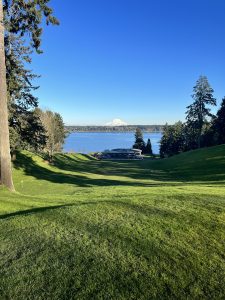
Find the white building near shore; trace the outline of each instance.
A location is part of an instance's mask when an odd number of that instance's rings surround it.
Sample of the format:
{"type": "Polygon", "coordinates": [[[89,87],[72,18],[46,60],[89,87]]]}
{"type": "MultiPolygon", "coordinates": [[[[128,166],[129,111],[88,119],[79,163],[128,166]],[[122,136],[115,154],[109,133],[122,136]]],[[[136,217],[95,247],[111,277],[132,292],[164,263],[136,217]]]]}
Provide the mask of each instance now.
{"type": "Polygon", "coordinates": [[[129,149],[117,148],[119,149],[105,150],[105,151],[101,153],[101,159],[143,159],[142,152],[142,150],[136,149],[129,149]]]}

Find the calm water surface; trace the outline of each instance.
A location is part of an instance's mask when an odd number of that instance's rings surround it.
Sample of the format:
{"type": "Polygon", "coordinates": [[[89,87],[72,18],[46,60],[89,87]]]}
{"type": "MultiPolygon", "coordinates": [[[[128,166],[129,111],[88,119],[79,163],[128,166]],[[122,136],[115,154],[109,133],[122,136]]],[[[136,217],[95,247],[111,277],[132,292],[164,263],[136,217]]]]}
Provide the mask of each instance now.
{"type": "MultiPolygon", "coordinates": [[[[107,149],[122,148],[131,148],[134,142],[134,133],[132,132],[113,133],[97,132],[78,132],[69,134],[65,141],[63,149],[64,152],[78,152],[82,153],[99,152],[103,151],[107,149]]],[[[152,147],[154,153],[157,154],[159,153],[159,142],[161,138],[162,134],[160,133],[145,133],[143,134],[145,142],[149,138],[151,139],[152,147]]]]}

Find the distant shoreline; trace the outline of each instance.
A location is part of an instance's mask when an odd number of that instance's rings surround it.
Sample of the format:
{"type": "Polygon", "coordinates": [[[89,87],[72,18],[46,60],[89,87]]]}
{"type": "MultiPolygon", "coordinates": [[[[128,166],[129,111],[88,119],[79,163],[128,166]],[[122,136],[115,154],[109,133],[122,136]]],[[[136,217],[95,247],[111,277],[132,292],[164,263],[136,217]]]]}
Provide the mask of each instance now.
{"type": "MultiPolygon", "coordinates": [[[[99,130],[97,131],[80,131],[82,130],[76,131],[77,130],[69,131],[67,130],[68,133],[135,133],[135,131],[130,130],[132,131],[102,131],[104,130],[100,131],[99,130]]],[[[162,133],[162,131],[151,131],[143,130],[143,133],[162,133]]]]}
{"type": "Polygon", "coordinates": [[[135,132],[136,128],[140,128],[143,132],[156,133],[161,133],[163,130],[164,125],[128,125],[124,126],[65,126],[66,131],[71,133],[74,132],[103,132],[116,133],[120,132],[122,133],[131,132],[135,132]]]}

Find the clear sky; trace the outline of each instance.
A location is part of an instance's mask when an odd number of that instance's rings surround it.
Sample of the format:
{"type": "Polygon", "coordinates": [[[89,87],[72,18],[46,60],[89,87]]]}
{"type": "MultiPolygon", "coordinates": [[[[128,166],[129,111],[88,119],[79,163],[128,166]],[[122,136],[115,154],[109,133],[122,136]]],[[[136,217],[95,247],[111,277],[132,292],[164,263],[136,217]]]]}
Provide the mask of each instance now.
{"type": "Polygon", "coordinates": [[[38,81],[40,88],[37,93],[41,107],[48,108],[60,113],[63,117],[66,124],[83,125],[103,125],[118,117],[129,124],[157,124],[172,123],[179,120],[184,120],[186,107],[191,101],[192,88],[200,75],[206,75],[215,91],[215,95],[219,104],[225,93],[225,0],[91,0],[52,0],[51,5],[61,23],[59,27],[48,27],[44,30],[43,43],[44,55],[35,55],[32,68],[37,73],[43,75],[38,81]]]}

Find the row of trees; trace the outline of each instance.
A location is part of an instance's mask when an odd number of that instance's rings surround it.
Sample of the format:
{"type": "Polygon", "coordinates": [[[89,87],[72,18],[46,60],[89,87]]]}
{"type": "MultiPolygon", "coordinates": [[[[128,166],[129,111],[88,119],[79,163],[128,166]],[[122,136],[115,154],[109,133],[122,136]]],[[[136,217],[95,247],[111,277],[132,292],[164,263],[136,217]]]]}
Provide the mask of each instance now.
{"type": "Polygon", "coordinates": [[[28,69],[28,65],[32,63],[32,56],[33,52],[42,53],[41,46],[41,41],[43,22],[45,21],[47,25],[51,24],[55,25],[59,24],[58,20],[53,16],[53,11],[49,6],[49,0],[37,0],[33,1],[17,0],[0,0],[0,159],[1,169],[0,176],[2,184],[6,185],[9,189],[14,190],[11,167],[11,157],[10,152],[18,148],[31,147],[37,150],[40,147],[46,147],[49,136],[45,126],[40,117],[39,113],[36,109],[38,105],[38,100],[32,93],[38,88],[33,83],[38,76],[28,69]]]}
{"type": "Polygon", "coordinates": [[[225,143],[225,98],[222,99],[221,106],[215,116],[211,112],[211,107],[216,105],[216,100],[213,95],[213,90],[210,85],[206,76],[201,76],[194,87],[194,92],[192,96],[193,100],[193,103],[187,107],[186,116],[186,122],[182,123],[181,120],[173,125],[165,125],[162,138],[160,144],[160,153],[161,157],[171,156],[182,152],[204,147],[222,144],[225,143]]]}
{"type": "Polygon", "coordinates": [[[35,120],[31,120],[32,126],[28,121],[26,124],[26,120],[22,120],[24,125],[19,127],[17,131],[14,127],[10,127],[10,143],[11,153],[14,154],[18,150],[24,149],[38,153],[42,152],[47,154],[50,161],[52,160],[52,157],[55,152],[61,152],[62,148],[66,134],[62,117],[57,113],[53,112],[49,110],[44,111],[37,107],[35,110],[31,112],[30,118],[35,120]]]}
{"type": "Polygon", "coordinates": [[[133,146],[134,149],[141,149],[143,154],[147,154],[151,155],[153,154],[152,149],[152,147],[150,139],[147,140],[147,142],[146,144],[143,138],[143,134],[141,129],[140,128],[136,128],[135,135],[135,142],[133,146]]]}

